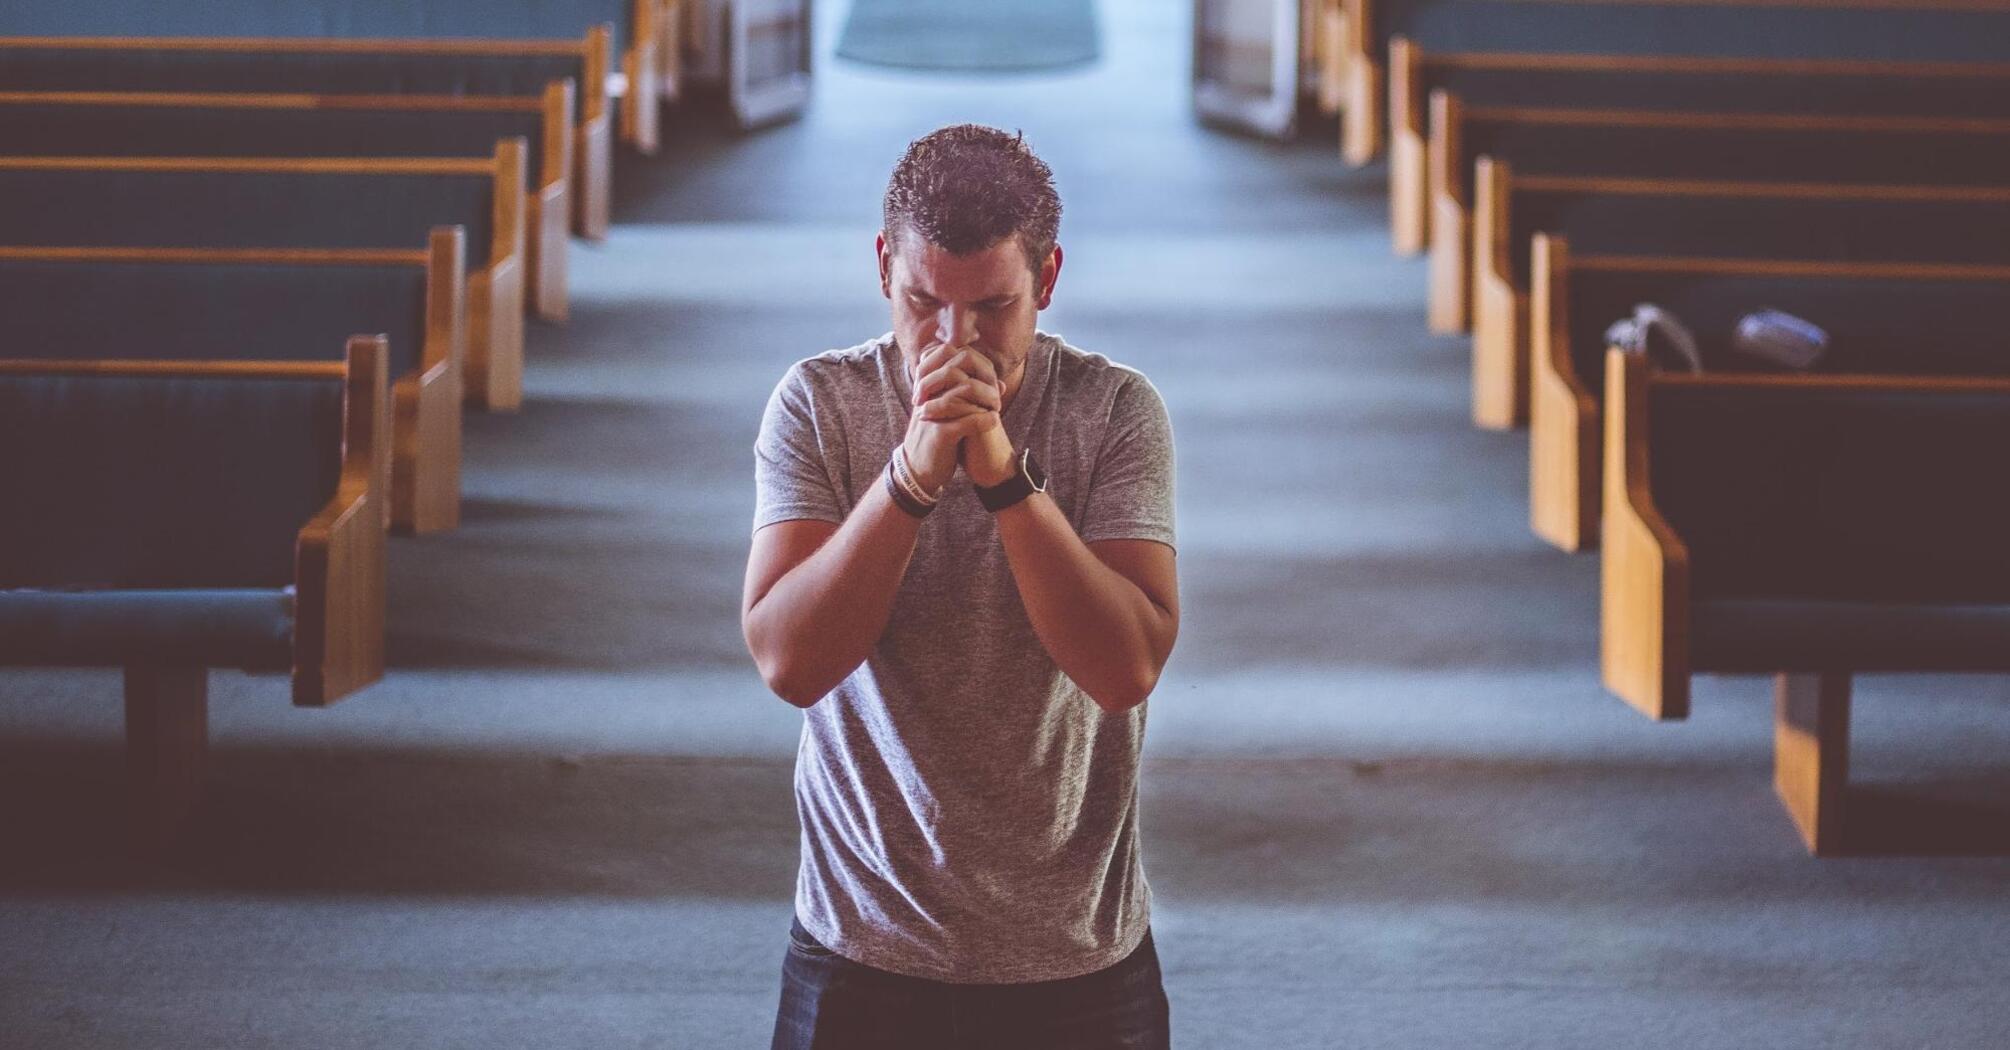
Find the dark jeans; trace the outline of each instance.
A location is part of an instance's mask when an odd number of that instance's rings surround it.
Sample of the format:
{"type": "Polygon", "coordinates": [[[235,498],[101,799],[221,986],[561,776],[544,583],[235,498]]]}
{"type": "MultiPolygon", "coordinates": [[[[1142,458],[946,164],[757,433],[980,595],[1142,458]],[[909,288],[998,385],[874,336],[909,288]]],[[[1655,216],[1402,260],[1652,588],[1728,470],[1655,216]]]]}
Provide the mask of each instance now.
{"type": "Polygon", "coordinates": [[[1104,969],[1073,978],[1020,984],[952,984],[890,973],[840,957],[813,939],[797,922],[792,922],[783,968],[781,999],[772,1046],[776,1050],[1163,1050],[1169,1046],[1169,1008],[1150,931],[1129,957],[1104,969]]]}

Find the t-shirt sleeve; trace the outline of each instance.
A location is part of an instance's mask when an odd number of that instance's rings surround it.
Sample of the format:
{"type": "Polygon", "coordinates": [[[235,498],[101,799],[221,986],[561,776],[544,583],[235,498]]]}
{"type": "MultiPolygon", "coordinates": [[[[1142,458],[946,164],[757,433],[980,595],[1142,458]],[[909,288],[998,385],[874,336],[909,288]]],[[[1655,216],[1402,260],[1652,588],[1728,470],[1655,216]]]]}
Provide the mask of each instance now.
{"type": "Polygon", "coordinates": [[[784,520],[815,520],[841,524],[845,515],[826,463],[825,443],[818,430],[819,418],[811,384],[804,365],[798,362],[783,378],[769,398],[755,445],[756,504],[753,525],[754,531],[784,520]]]}
{"type": "Polygon", "coordinates": [[[1174,510],[1174,455],[1171,422],[1160,394],[1141,374],[1128,377],[1113,400],[1109,421],[1093,470],[1080,535],[1084,542],[1118,539],[1147,539],[1175,547],[1174,510]]]}

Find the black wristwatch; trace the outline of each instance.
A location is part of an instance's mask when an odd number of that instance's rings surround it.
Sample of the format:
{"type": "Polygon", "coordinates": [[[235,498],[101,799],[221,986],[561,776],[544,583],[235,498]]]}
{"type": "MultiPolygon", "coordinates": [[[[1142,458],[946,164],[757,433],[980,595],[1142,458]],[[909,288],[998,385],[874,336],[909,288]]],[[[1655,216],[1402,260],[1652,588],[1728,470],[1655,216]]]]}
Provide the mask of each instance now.
{"type": "Polygon", "coordinates": [[[1034,459],[1029,448],[1023,451],[1019,458],[1017,471],[1007,480],[995,486],[974,488],[982,505],[989,511],[995,513],[1015,505],[1035,493],[1045,492],[1047,488],[1047,476],[1034,459]]]}

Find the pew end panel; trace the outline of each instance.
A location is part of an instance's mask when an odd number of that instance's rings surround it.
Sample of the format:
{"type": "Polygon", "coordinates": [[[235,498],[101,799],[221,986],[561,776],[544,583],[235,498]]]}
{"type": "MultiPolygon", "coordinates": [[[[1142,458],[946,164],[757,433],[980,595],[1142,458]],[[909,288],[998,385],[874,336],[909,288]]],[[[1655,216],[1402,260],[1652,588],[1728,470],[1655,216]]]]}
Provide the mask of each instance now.
{"type": "Polygon", "coordinates": [[[1538,234],[1532,244],[1532,279],[1530,297],[1530,525],[1536,535],[1560,549],[1573,552],[1588,548],[1596,540],[1598,467],[1600,462],[1598,405],[1594,393],[1585,387],[1573,364],[1569,317],[1570,250],[1567,240],[1538,234]]]}
{"type": "Polygon", "coordinates": [[[431,231],[427,263],[426,332],[419,373],[396,378],[393,388],[393,484],[390,501],[398,531],[421,535],[456,529],[460,521],[463,408],[465,399],[463,368],[467,353],[468,315],[464,231],[459,227],[445,227],[431,231]]]}
{"type": "Polygon", "coordinates": [[[1349,45],[1347,37],[1347,18],[1341,0],[1320,0],[1315,17],[1316,47],[1320,58],[1317,100],[1322,113],[1338,115],[1346,103],[1346,56],[1349,45]]]}
{"type": "Polygon", "coordinates": [[[614,131],[605,84],[609,70],[610,27],[601,24],[589,32],[583,85],[584,101],[580,122],[575,131],[574,173],[582,184],[574,220],[575,230],[584,238],[596,241],[604,239],[610,226],[612,157],[614,131]]]}
{"type": "Polygon", "coordinates": [[[1652,720],[1685,719],[1689,712],[1689,585],[1687,548],[1655,507],[1649,477],[1648,362],[1642,357],[1610,348],[1606,359],[1605,474],[1600,563],[1601,626],[1600,645],[1601,676],[1605,687],[1652,720]]]}
{"type": "Polygon", "coordinates": [[[662,102],[676,102],[682,95],[683,52],[685,35],[684,22],[688,16],[684,0],[662,0],[658,13],[659,41],[658,47],[659,93],[662,102]]]}
{"type": "Polygon", "coordinates": [[[536,163],[539,173],[525,205],[527,236],[526,268],[531,275],[535,307],[541,319],[564,320],[568,313],[569,251],[571,214],[582,185],[572,172],[572,151],[568,144],[573,141],[574,86],[568,79],[548,84],[543,99],[543,133],[536,163]]]}
{"type": "Polygon", "coordinates": [[[660,0],[631,0],[632,6],[630,43],[620,59],[626,90],[620,109],[623,138],[641,154],[654,156],[660,149],[660,50],[662,33],[657,23],[661,10],[660,0]]]}
{"type": "Polygon", "coordinates": [[[1775,676],[1774,789],[1810,856],[1833,856],[1843,849],[1845,802],[1848,786],[1848,755],[1852,683],[1850,674],[1831,672],[1780,673],[1775,676]]]}
{"type": "Polygon", "coordinates": [[[1427,99],[1421,92],[1420,51],[1406,39],[1398,37],[1390,42],[1389,126],[1390,132],[1388,171],[1391,231],[1395,250],[1404,256],[1421,253],[1428,243],[1431,218],[1428,166],[1429,143],[1426,122],[1427,99]]]}
{"type": "Polygon", "coordinates": [[[1465,107],[1459,95],[1441,90],[1431,93],[1431,143],[1428,151],[1429,219],[1427,233],[1430,258],[1429,317],[1431,331],[1438,334],[1459,334],[1471,329],[1471,263],[1469,252],[1473,234],[1467,187],[1460,166],[1465,155],[1465,107]]]}
{"type": "Polygon", "coordinates": [[[292,701],[299,706],[327,706],[382,678],[385,666],[384,639],[386,559],[385,534],[377,507],[383,499],[383,477],[388,473],[386,343],[379,337],[356,337],[349,342],[340,481],[334,498],[299,532],[296,549],[296,612],[292,701]]]}
{"type": "Polygon", "coordinates": [[[1526,347],[1528,299],[1515,284],[1511,255],[1510,208],[1513,172],[1508,162],[1484,155],[1476,160],[1476,196],[1474,209],[1472,258],[1473,264],[1472,420],[1483,429],[1505,430],[1526,424],[1528,413],[1529,362],[1526,347]]]}
{"type": "Polygon", "coordinates": [[[520,138],[500,142],[496,155],[490,264],[468,277],[470,361],[466,373],[466,395],[470,406],[489,411],[513,411],[521,404],[526,280],[524,253],[526,237],[522,179],[524,144],[520,138]]]}
{"type": "Polygon", "coordinates": [[[1357,168],[1369,164],[1381,154],[1383,146],[1382,109],[1384,105],[1383,61],[1374,51],[1371,32],[1371,14],[1367,0],[1344,0],[1348,47],[1345,69],[1347,99],[1342,114],[1342,157],[1349,164],[1357,168]]]}

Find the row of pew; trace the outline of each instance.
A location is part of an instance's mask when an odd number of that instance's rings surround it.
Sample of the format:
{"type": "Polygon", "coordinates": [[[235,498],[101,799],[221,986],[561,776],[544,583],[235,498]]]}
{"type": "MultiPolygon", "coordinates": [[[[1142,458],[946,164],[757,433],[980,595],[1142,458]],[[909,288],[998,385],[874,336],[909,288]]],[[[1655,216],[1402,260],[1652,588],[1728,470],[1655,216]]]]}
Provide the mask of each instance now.
{"type": "Polygon", "coordinates": [[[1332,0],[1324,5],[1319,100],[1342,113],[1342,155],[1360,165],[1387,154],[1393,248],[1429,257],[1429,327],[1471,337],[1471,420],[1482,429],[1528,428],[1530,528],[1561,551],[1601,551],[1601,678],[1611,691],[1656,721],[1686,717],[1695,673],[1775,675],[1775,786],[1808,849],[1819,856],[1849,849],[1846,814],[1851,678],[1865,672],[2010,672],[2010,309],[2010,2],[1975,0],[1332,0]],[[1778,309],[1819,326],[1829,346],[1815,369],[1768,367],[1731,347],[1740,316],[1778,309]],[[1703,369],[1677,369],[1607,343],[1608,328],[1646,302],[1672,313],[1696,333],[1703,369]]]}
{"type": "Polygon", "coordinates": [[[607,235],[615,132],[638,153],[657,150],[657,102],[673,91],[678,0],[565,0],[533,5],[484,0],[320,0],[314,5],[182,0],[118,8],[22,0],[0,18],[0,383],[0,487],[14,513],[0,514],[0,665],[123,667],[131,831],[145,850],[170,845],[197,803],[206,748],[209,669],[288,672],[294,704],[326,706],[379,680],[385,671],[386,534],[439,535],[459,525],[463,412],[508,412],[521,405],[525,323],[565,321],[569,240],[607,235]],[[222,25],[271,36],[195,37],[222,25]]]}

